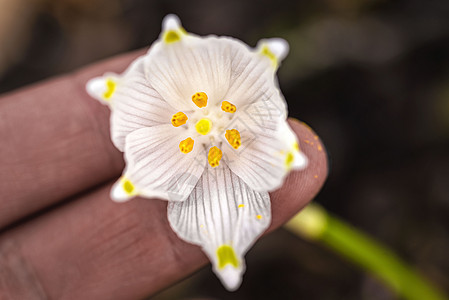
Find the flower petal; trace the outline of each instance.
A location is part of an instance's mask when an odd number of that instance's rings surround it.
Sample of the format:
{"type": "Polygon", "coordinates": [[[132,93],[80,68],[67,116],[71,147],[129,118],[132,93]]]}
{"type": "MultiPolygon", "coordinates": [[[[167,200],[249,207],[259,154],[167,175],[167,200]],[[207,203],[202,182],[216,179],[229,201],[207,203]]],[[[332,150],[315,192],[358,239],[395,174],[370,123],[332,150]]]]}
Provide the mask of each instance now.
{"type": "Polygon", "coordinates": [[[153,44],[147,55],[145,62],[146,75],[151,84],[163,98],[167,100],[172,106],[182,110],[191,110],[196,108],[195,104],[191,101],[192,96],[198,92],[202,92],[206,93],[211,103],[217,102],[222,100],[229,86],[230,70],[233,49],[237,46],[238,42],[228,38],[220,38],[214,37],[200,38],[192,34],[186,34],[181,38],[175,42],[169,43],[165,42],[164,38],[170,30],[166,24],[172,24],[171,27],[175,26],[174,20],[164,21],[163,30],[160,40],[153,44]]]}
{"type": "Polygon", "coordinates": [[[162,26],[162,30],[160,38],[165,44],[169,44],[177,42],[186,37],[186,33],[184,29],[185,28],[182,28],[180,20],[177,16],[173,14],[169,14],[163,19],[162,26]]]}
{"type": "Polygon", "coordinates": [[[266,126],[265,130],[254,133],[250,130],[241,131],[242,146],[236,150],[229,147],[225,148],[225,159],[231,170],[239,176],[251,188],[257,191],[271,191],[279,188],[282,184],[285,177],[291,169],[303,169],[307,164],[307,160],[305,156],[299,149],[296,136],[291,129],[286,121],[281,121],[275,130],[266,126]]]}
{"type": "Polygon", "coordinates": [[[304,153],[300,150],[299,145],[296,134],[293,131],[287,122],[282,122],[279,129],[280,138],[283,142],[282,156],[284,159],[284,166],[289,170],[301,170],[305,168],[308,164],[308,160],[304,153]]]}
{"type": "Polygon", "coordinates": [[[208,167],[187,200],[183,202],[169,202],[168,209],[168,218],[171,226],[180,238],[190,243],[200,245],[212,263],[214,271],[228,290],[236,290],[240,284],[242,275],[245,269],[244,255],[255,241],[265,230],[271,222],[271,210],[268,192],[259,193],[252,190],[224,164],[214,168],[208,167]]]}
{"type": "Polygon", "coordinates": [[[281,61],[285,58],[289,51],[289,47],[288,43],[284,39],[278,38],[273,38],[269,39],[264,39],[259,41],[256,48],[258,53],[262,55],[264,59],[269,59],[272,65],[276,70],[279,66],[281,61]]]}
{"type": "Polygon", "coordinates": [[[170,107],[166,101],[151,87],[144,75],[143,64],[144,57],[140,57],[134,61],[128,69],[121,75],[109,73],[101,77],[94,78],[87,83],[86,89],[91,96],[110,106],[112,111],[111,122],[111,138],[114,144],[120,151],[124,151],[124,144],[127,135],[131,132],[144,127],[149,127],[169,123],[172,115],[177,111],[170,107]],[[107,98],[103,97],[106,93],[107,98]]]}
{"type": "Polygon", "coordinates": [[[113,103],[113,108],[111,120],[111,136],[113,141],[117,148],[123,151],[126,136],[130,133],[138,129],[145,127],[150,127],[165,124],[170,124],[171,116],[178,111],[173,108],[159,95],[155,89],[151,87],[144,75],[143,66],[143,57],[134,64],[134,68],[128,72],[123,78],[121,85],[118,86],[116,94],[117,99],[113,103]]]}
{"type": "Polygon", "coordinates": [[[86,90],[89,95],[94,98],[101,102],[101,103],[106,105],[110,105],[110,101],[114,94],[116,90],[116,86],[120,76],[114,73],[107,73],[101,77],[96,77],[88,81],[86,85],[86,90]]]}
{"type": "MultiPolygon", "coordinates": [[[[152,45],[145,62],[146,76],[158,93],[173,106],[181,110],[190,110],[196,108],[190,99],[196,92],[203,92],[208,95],[209,103],[218,104],[226,100],[237,106],[237,110],[247,104],[255,102],[262,98],[271,98],[276,99],[279,109],[286,113],[286,105],[279,92],[271,63],[259,50],[254,51],[241,41],[232,38],[211,36],[201,37],[191,34],[185,34],[175,42],[169,43],[165,42],[164,38],[170,31],[184,32],[177,17],[171,16],[163,21],[163,30],[159,41],[152,45]]],[[[285,53],[286,42],[280,39],[274,39],[264,42],[265,48],[273,48],[274,56],[279,55],[279,61],[285,53]]]]}
{"type": "Polygon", "coordinates": [[[173,201],[184,201],[189,195],[203,172],[206,161],[205,148],[195,145],[190,153],[181,153],[179,146],[180,142],[187,138],[185,129],[179,134],[179,128],[175,128],[171,125],[160,125],[155,127],[142,128],[129,134],[126,139],[125,156],[127,166],[123,176],[114,186],[111,196],[118,202],[126,201],[136,195],[141,195],[150,198],[155,197],[173,201]],[[127,190],[131,190],[131,193],[123,193],[127,190]],[[124,183],[129,181],[128,188],[124,183]],[[129,188],[130,183],[134,188],[129,188]]]}
{"type": "Polygon", "coordinates": [[[260,101],[270,101],[274,103],[278,110],[283,112],[285,118],[287,114],[287,108],[286,103],[278,87],[278,83],[275,74],[276,68],[272,68],[274,63],[277,67],[281,58],[276,56],[277,54],[286,55],[279,49],[286,46],[288,50],[288,44],[284,41],[280,42],[281,39],[264,40],[259,45],[260,49],[251,50],[247,47],[242,47],[234,52],[232,60],[230,86],[225,98],[237,106],[237,112],[240,107],[260,101]],[[267,50],[265,51],[270,53],[271,58],[267,60],[267,55],[263,54],[262,49],[269,49],[269,46],[276,50],[276,55],[267,50]]]}

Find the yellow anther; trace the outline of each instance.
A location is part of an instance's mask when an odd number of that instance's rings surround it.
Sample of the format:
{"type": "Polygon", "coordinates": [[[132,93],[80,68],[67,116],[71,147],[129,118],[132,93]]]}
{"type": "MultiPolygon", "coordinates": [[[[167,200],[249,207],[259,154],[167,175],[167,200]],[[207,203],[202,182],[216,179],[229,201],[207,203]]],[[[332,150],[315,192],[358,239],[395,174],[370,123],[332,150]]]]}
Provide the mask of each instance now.
{"type": "Polygon", "coordinates": [[[226,130],[225,136],[230,145],[235,149],[238,149],[241,145],[241,139],[239,131],[235,129],[231,129],[233,130],[226,130]]]}
{"type": "Polygon", "coordinates": [[[235,113],[236,109],[236,106],[231,103],[227,101],[223,101],[221,105],[221,109],[226,112],[233,113],[235,113]]]}
{"type": "Polygon", "coordinates": [[[225,266],[229,264],[236,268],[239,266],[239,263],[236,255],[234,250],[231,246],[227,245],[223,245],[218,248],[216,253],[217,255],[218,261],[218,265],[219,269],[223,269],[225,266]]]}
{"type": "Polygon", "coordinates": [[[211,167],[217,167],[219,164],[222,157],[222,152],[218,147],[214,146],[215,147],[210,148],[208,155],[208,161],[211,167]]]}
{"type": "Polygon", "coordinates": [[[244,206],[244,204],[240,204],[239,203],[238,208],[243,208],[244,206]]]}
{"type": "Polygon", "coordinates": [[[116,89],[116,83],[115,81],[111,79],[107,79],[105,83],[107,88],[103,95],[104,98],[106,99],[110,99],[114,93],[116,89]]]}
{"type": "Polygon", "coordinates": [[[198,121],[195,126],[196,131],[201,134],[204,135],[208,134],[212,128],[212,122],[208,119],[205,118],[198,121]]]}
{"type": "Polygon", "coordinates": [[[197,92],[192,96],[192,100],[195,104],[196,105],[200,108],[207,106],[207,102],[208,98],[207,94],[203,92],[197,92]]]}
{"type": "Polygon", "coordinates": [[[180,142],[179,147],[181,152],[186,153],[188,153],[192,151],[194,144],[194,140],[190,137],[180,142]]]}
{"type": "Polygon", "coordinates": [[[263,219],[262,218],[262,216],[260,215],[258,215],[255,217],[259,220],[263,219]]]}
{"type": "Polygon", "coordinates": [[[188,119],[188,117],[183,112],[179,112],[175,114],[174,114],[171,119],[172,124],[174,127],[178,127],[184,124],[185,124],[188,119]]]}

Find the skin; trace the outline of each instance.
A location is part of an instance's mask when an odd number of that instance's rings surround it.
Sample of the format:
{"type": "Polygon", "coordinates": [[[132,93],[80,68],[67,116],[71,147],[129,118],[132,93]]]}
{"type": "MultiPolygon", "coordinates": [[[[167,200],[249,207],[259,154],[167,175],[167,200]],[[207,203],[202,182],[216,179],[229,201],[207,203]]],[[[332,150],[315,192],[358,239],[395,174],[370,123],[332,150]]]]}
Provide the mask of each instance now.
{"type": "MultiPolygon", "coordinates": [[[[122,154],[112,145],[109,135],[109,109],[89,97],[85,91],[85,84],[89,78],[108,72],[122,72],[132,60],[145,52],[141,50],[98,63],[71,74],[46,81],[0,97],[0,134],[2,141],[0,148],[0,271],[0,299],[139,299],[152,294],[187,276],[208,262],[200,248],[181,241],[169,226],[166,214],[167,201],[136,198],[129,202],[118,204],[111,201],[109,195],[112,182],[121,174],[124,166],[122,154]]],[[[319,138],[306,124],[290,119],[290,124],[299,138],[300,147],[309,159],[309,166],[303,171],[291,172],[281,189],[271,193],[273,222],[268,232],[279,227],[306,205],[319,192],[327,175],[327,156],[319,138]]]]}

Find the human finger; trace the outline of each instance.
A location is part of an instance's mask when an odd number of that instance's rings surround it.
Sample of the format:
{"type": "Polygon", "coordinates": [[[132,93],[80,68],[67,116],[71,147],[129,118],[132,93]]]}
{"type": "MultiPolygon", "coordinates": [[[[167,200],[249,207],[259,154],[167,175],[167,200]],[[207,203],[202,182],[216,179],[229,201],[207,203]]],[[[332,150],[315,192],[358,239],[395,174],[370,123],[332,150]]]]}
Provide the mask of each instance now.
{"type": "MultiPolygon", "coordinates": [[[[51,299],[140,299],[159,290],[188,275],[206,263],[206,259],[199,247],[182,242],[171,229],[167,221],[166,202],[138,198],[124,204],[113,203],[109,198],[110,184],[98,190],[3,235],[0,239],[0,263],[6,271],[0,272],[0,291],[14,299],[19,296],[40,294],[51,299]],[[12,283],[5,287],[6,278],[12,283]]],[[[327,159],[322,145],[315,133],[303,124],[294,121],[289,123],[299,137],[299,145],[309,160],[309,166],[304,170],[291,173],[281,189],[271,194],[273,220],[270,230],[277,228],[310,201],[319,191],[327,175],[327,159]]]]}
{"type": "Polygon", "coordinates": [[[16,220],[82,191],[118,176],[123,168],[122,154],[112,145],[109,135],[109,110],[90,97],[85,91],[85,84],[87,80],[106,71],[121,72],[137,57],[144,53],[144,49],[120,56],[98,63],[74,73],[53,79],[4,95],[0,99],[0,134],[2,141],[0,148],[0,218],[0,228],[16,220]]]}

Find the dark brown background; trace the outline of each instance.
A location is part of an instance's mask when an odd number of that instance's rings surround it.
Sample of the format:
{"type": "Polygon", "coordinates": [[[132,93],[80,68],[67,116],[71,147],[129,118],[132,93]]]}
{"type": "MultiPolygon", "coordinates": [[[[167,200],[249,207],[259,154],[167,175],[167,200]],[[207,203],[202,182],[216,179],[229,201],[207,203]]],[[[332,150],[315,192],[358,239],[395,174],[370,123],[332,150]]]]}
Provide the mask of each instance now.
{"type": "MultiPolygon", "coordinates": [[[[319,133],[329,153],[331,170],[327,183],[316,200],[328,209],[388,245],[435,283],[449,292],[449,2],[445,0],[420,1],[344,0],[296,1],[203,1],[87,0],[4,0],[0,15],[0,92],[5,92],[36,81],[73,70],[88,63],[119,53],[147,46],[158,37],[162,18],[168,13],[177,13],[187,30],[199,34],[213,34],[234,36],[254,47],[259,38],[279,36],[289,41],[292,50],[279,71],[280,84],[290,108],[290,115],[306,122],[319,133]]],[[[158,295],[154,299],[193,298],[249,299],[393,299],[393,295],[375,280],[322,247],[300,240],[282,229],[260,241],[247,256],[248,269],[241,290],[231,294],[225,291],[208,266],[187,280],[158,295]]]]}

